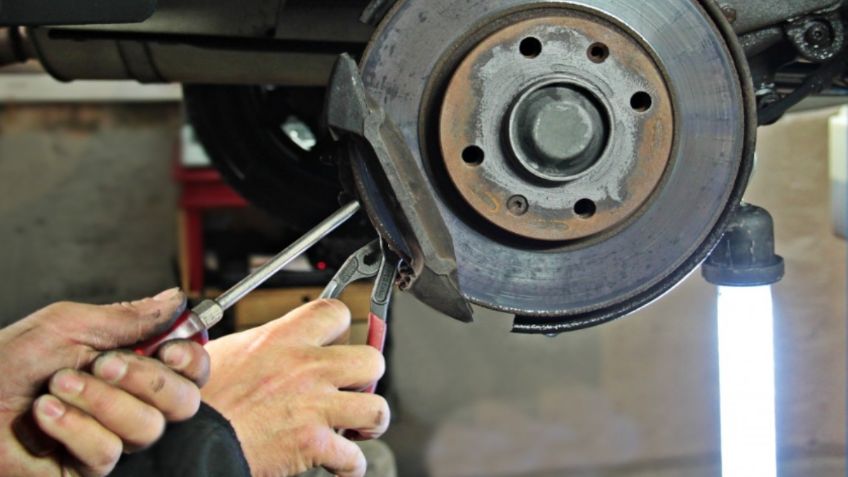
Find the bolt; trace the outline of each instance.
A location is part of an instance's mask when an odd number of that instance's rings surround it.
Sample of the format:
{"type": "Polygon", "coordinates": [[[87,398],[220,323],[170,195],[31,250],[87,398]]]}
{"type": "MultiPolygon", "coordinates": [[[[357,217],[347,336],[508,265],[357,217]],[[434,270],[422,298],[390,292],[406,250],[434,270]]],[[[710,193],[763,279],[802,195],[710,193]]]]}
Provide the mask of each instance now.
{"type": "Polygon", "coordinates": [[[738,15],[737,10],[732,7],[728,5],[720,5],[720,10],[725,17],[729,23],[733,24],[737,21],[738,15]]]}
{"type": "Polygon", "coordinates": [[[517,216],[521,216],[527,213],[529,209],[529,204],[527,200],[524,196],[516,195],[509,198],[507,202],[507,208],[513,215],[517,216]]]}
{"type": "Polygon", "coordinates": [[[412,284],[415,279],[415,272],[413,268],[408,265],[405,261],[402,261],[399,267],[398,273],[398,277],[396,283],[402,291],[408,291],[412,284]]]}
{"type": "Polygon", "coordinates": [[[814,47],[821,48],[831,46],[834,40],[834,35],[829,25],[822,21],[813,21],[807,29],[804,35],[804,40],[810,45],[814,47]]]}
{"type": "Polygon", "coordinates": [[[763,109],[773,104],[778,102],[780,100],[780,96],[774,89],[770,88],[766,88],[757,92],[756,94],[758,106],[758,109],[763,109]]]}

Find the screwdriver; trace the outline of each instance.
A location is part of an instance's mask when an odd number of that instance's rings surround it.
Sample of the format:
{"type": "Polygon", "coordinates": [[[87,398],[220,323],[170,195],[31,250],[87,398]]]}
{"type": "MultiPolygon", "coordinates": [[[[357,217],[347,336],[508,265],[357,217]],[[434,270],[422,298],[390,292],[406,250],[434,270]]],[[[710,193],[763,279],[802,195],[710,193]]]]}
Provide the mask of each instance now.
{"type": "Polygon", "coordinates": [[[231,307],[317,243],[347,221],[360,210],[360,204],[355,201],[344,206],[296,241],[265,264],[219,296],[214,299],[206,299],[190,310],[183,313],[165,333],[143,342],[134,348],[135,353],[145,356],[152,356],[160,346],[166,342],[178,339],[191,339],[204,345],[208,340],[207,331],[221,321],[225,311],[231,307]]]}

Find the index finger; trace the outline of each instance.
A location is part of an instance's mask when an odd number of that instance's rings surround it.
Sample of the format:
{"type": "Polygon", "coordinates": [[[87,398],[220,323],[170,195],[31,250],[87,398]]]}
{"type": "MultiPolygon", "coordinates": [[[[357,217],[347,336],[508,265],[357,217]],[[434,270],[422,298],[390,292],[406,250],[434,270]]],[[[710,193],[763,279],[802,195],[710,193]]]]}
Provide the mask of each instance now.
{"type": "Polygon", "coordinates": [[[350,328],[351,316],[349,309],[341,302],[337,300],[317,300],[297,308],[276,322],[266,325],[274,328],[276,333],[282,333],[288,339],[317,346],[325,346],[333,343],[342,337],[350,328]]]}

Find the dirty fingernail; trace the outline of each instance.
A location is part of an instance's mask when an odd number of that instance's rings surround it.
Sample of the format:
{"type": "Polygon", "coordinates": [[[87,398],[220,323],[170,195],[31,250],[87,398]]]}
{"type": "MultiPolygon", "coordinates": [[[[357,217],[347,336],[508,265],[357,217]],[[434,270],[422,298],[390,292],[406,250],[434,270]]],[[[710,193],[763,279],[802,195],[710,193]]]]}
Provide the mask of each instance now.
{"type": "Polygon", "coordinates": [[[72,371],[61,371],[55,378],[55,383],[58,389],[56,390],[61,394],[72,396],[79,395],[82,391],[84,387],[84,383],[80,376],[72,371]]]}
{"type": "Polygon", "coordinates": [[[180,288],[176,287],[175,288],[169,289],[162,292],[153,297],[153,300],[163,302],[172,300],[176,298],[180,293],[180,288]]]}
{"type": "Polygon", "coordinates": [[[125,375],[129,366],[124,359],[116,355],[107,355],[97,360],[95,364],[95,374],[108,382],[113,384],[119,382],[125,375]]]}
{"type": "Polygon", "coordinates": [[[182,370],[187,367],[191,358],[189,353],[184,348],[178,344],[173,344],[165,348],[162,354],[162,358],[166,365],[175,370],[182,370]]]}
{"type": "Polygon", "coordinates": [[[47,396],[39,400],[36,410],[39,414],[51,419],[56,419],[62,416],[65,412],[65,406],[57,399],[51,396],[47,396]]]}

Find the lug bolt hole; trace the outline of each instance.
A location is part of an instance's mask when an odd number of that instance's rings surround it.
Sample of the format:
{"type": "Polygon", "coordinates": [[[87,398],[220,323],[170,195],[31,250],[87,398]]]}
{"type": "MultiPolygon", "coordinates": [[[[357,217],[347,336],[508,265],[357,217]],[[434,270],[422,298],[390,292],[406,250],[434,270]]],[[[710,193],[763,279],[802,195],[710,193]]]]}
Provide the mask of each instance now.
{"type": "Polygon", "coordinates": [[[471,165],[476,166],[482,164],[485,158],[485,153],[480,147],[476,146],[468,146],[463,150],[462,154],[462,158],[465,163],[471,165]]]}
{"type": "Polygon", "coordinates": [[[632,109],[638,112],[645,112],[651,109],[653,101],[651,95],[646,92],[638,92],[632,96],[630,102],[632,109]]]}
{"type": "Polygon", "coordinates": [[[507,208],[512,215],[519,216],[525,215],[529,209],[529,204],[526,198],[520,195],[516,195],[509,198],[507,202],[507,208]]]}
{"type": "Polygon", "coordinates": [[[609,56],[609,49],[606,44],[600,43],[593,43],[589,48],[587,52],[589,59],[595,63],[603,63],[609,56]]]}
{"type": "Polygon", "coordinates": [[[541,53],[543,48],[542,44],[540,40],[534,37],[528,37],[521,41],[519,46],[519,50],[522,55],[528,58],[534,58],[538,57],[541,53]]]}
{"type": "Polygon", "coordinates": [[[581,199],[575,204],[574,209],[575,214],[581,218],[585,219],[589,219],[595,215],[597,211],[597,207],[594,201],[587,199],[581,199]]]}

